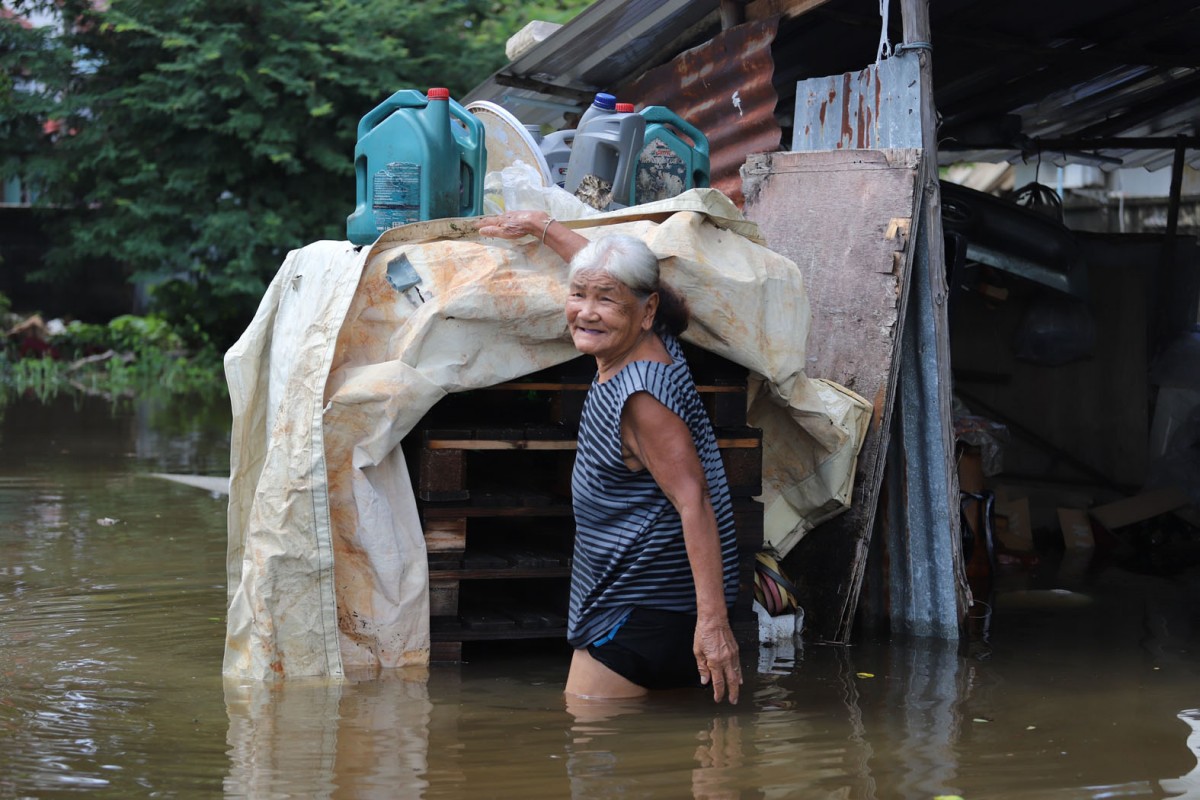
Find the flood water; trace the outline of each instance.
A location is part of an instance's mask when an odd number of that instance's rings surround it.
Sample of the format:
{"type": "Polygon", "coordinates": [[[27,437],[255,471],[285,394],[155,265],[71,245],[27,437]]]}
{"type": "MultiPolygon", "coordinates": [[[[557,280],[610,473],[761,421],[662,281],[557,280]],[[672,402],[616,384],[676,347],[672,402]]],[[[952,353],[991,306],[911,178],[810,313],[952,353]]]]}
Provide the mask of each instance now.
{"type": "Polygon", "coordinates": [[[1026,592],[999,598],[989,644],[964,648],[860,642],[848,647],[807,644],[793,651],[744,651],[747,681],[738,707],[716,707],[701,695],[663,696],[635,704],[564,707],[565,646],[542,644],[469,653],[470,662],[356,680],[292,680],[276,686],[223,681],[225,498],[149,476],[153,473],[228,473],[228,411],[144,404],[115,412],[102,401],[59,399],[47,405],[22,399],[0,410],[0,798],[44,798],[86,793],[103,797],[558,798],[935,798],[1200,797],[1200,635],[1195,571],[1166,578],[1107,571],[1072,578],[1077,595],[1026,592]]]}

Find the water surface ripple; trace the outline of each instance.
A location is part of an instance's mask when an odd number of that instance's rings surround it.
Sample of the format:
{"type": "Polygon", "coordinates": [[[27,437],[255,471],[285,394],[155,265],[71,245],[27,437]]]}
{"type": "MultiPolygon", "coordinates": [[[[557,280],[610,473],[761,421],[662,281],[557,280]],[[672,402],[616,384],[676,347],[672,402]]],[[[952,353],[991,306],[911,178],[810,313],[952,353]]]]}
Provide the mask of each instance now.
{"type": "Polygon", "coordinates": [[[71,796],[205,798],[932,798],[944,795],[978,798],[1200,797],[1200,693],[1195,574],[1166,579],[1108,572],[1091,575],[1074,585],[1088,603],[1040,602],[1031,594],[998,609],[990,647],[968,650],[932,643],[871,643],[743,653],[748,680],[738,707],[716,707],[701,694],[669,694],[625,704],[564,703],[561,691],[568,655],[562,644],[474,651],[468,663],[333,680],[295,679],[277,685],[226,681],[220,675],[224,627],[225,498],[151,477],[150,472],[222,473],[228,465],[228,429],[188,426],[189,412],[139,407],[119,412],[88,403],[45,407],[20,400],[0,410],[0,798],[71,796]]]}

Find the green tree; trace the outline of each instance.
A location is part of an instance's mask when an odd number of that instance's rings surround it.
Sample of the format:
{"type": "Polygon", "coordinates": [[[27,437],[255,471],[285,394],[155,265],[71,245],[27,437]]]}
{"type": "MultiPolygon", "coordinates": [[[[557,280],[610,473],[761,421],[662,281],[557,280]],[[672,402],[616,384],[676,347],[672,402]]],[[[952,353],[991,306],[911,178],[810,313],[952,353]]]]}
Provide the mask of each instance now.
{"type": "Polygon", "coordinates": [[[113,258],[126,267],[132,279],[158,281],[155,300],[175,320],[225,346],[241,331],[286,252],[320,238],[342,239],[354,195],[352,157],[358,119],[396,89],[446,86],[458,98],[505,62],[504,40],[531,18],[565,21],[588,2],[498,3],[481,0],[111,0],[31,0],[6,4],[19,15],[52,14],[65,22],[59,26],[30,27],[13,14],[0,14],[0,178],[18,173],[38,189],[40,205],[73,210],[56,232],[49,273],[61,280],[99,258],[113,258]]]}

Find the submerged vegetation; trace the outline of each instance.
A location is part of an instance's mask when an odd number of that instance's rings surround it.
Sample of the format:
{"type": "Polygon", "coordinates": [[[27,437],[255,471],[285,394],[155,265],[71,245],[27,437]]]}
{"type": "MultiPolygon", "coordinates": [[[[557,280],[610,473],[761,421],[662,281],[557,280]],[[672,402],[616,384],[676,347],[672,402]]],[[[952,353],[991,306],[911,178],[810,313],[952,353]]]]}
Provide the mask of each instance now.
{"type": "Polygon", "coordinates": [[[219,352],[211,344],[189,345],[186,337],[163,319],[153,316],[122,315],[103,325],[80,322],[44,321],[40,315],[15,316],[5,311],[6,302],[0,294],[0,314],[5,317],[3,345],[0,349],[0,395],[32,395],[45,402],[64,392],[98,396],[111,400],[148,396],[199,395],[212,398],[226,393],[219,352]]]}

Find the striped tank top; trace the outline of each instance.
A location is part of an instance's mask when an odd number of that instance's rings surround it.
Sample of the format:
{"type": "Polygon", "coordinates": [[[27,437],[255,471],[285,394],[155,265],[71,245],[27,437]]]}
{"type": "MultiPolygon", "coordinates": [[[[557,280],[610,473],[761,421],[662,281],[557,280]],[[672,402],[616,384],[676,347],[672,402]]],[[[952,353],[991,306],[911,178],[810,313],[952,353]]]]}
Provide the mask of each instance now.
{"type": "Polygon", "coordinates": [[[691,613],[696,611],[695,589],[679,514],[647,470],[631,471],[622,460],[621,414],[627,399],[636,392],[646,391],[688,424],[707,480],[720,538],[726,604],[732,606],[737,590],[737,555],[733,511],[724,468],[709,418],[697,392],[680,345],[673,336],[660,336],[674,363],[632,362],[603,384],[594,379],[583,408],[572,480],[573,507],[576,525],[568,621],[568,642],[579,649],[604,636],[636,606],[691,613]]]}

